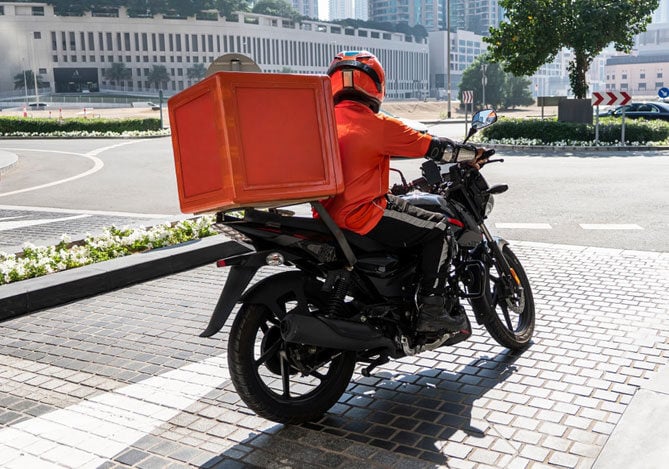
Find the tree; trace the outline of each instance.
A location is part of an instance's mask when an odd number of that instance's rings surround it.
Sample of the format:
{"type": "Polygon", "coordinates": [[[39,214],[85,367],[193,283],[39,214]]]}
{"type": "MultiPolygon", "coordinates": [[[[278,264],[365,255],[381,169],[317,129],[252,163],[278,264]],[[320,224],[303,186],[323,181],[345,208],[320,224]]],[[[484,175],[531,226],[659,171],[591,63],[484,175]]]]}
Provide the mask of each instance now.
{"type": "Polygon", "coordinates": [[[474,92],[474,105],[481,105],[483,96],[482,81],[482,66],[486,63],[486,80],[485,101],[486,106],[509,108],[513,108],[517,106],[528,105],[533,103],[530,89],[531,81],[525,77],[517,77],[507,72],[498,63],[487,63],[487,57],[483,55],[477,58],[463,73],[458,96],[461,101],[463,90],[470,90],[474,92]]]}
{"type": "Polygon", "coordinates": [[[518,106],[525,106],[532,105],[534,102],[531,92],[531,81],[526,77],[517,77],[512,74],[507,73],[505,77],[504,90],[504,96],[502,104],[504,108],[514,108],[518,106]]]}
{"type": "Polygon", "coordinates": [[[634,37],[645,30],[650,20],[650,15],[658,6],[659,0],[571,0],[500,0],[498,4],[506,10],[507,21],[500,23],[499,28],[490,28],[490,36],[484,39],[489,45],[488,52],[493,60],[504,64],[506,70],[518,76],[531,75],[544,64],[551,62],[563,47],[573,50],[574,57],[568,66],[571,89],[577,98],[585,98],[588,90],[586,75],[592,61],[611,42],[618,51],[629,52],[633,44],[634,37]]]}
{"type": "Polygon", "coordinates": [[[300,13],[292,7],[289,3],[284,0],[259,0],[253,7],[252,12],[255,13],[293,19],[294,20],[298,20],[302,17],[300,13]]]}
{"type": "Polygon", "coordinates": [[[192,67],[187,69],[187,78],[191,79],[200,80],[206,75],[206,68],[204,64],[200,63],[196,63],[192,67]]]}
{"type": "MultiPolygon", "coordinates": [[[[35,80],[35,76],[32,70],[25,70],[13,76],[14,84],[14,89],[24,89],[27,84],[28,91],[34,88],[35,80]]],[[[47,85],[43,80],[39,74],[37,76],[37,85],[39,89],[47,85]]]]}
{"type": "Polygon", "coordinates": [[[490,106],[497,107],[503,103],[504,97],[503,90],[504,92],[505,75],[500,64],[496,63],[487,63],[487,59],[485,55],[481,55],[476,58],[472,64],[463,71],[458,97],[462,101],[462,90],[470,90],[474,92],[474,105],[482,105],[483,91],[482,79],[483,77],[483,65],[486,64],[486,73],[485,104],[490,106]]]}
{"type": "Polygon", "coordinates": [[[171,80],[165,66],[159,65],[153,65],[146,80],[151,84],[155,84],[156,88],[160,88],[171,80]]]}
{"type": "Polygon", "coordinates": [[[112,63],[109,69],[106,69],[104,73],[105,77],[113,83],[111,84],[117,84],[123,81],[131,79],[132,74],[131,70],[126,67],[125,63],[112,63]]]}

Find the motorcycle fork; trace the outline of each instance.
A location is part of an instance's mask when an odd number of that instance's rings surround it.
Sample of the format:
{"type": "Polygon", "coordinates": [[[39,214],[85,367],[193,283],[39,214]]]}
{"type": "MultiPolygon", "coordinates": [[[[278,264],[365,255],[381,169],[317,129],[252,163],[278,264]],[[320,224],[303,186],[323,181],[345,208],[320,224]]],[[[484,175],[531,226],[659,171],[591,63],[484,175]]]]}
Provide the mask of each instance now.
{"type": "Polygon", "coordinates": [[[502,250],[483,222],[478,226],[485,238],[500,271],[501,282],[503,289],[502,293],[505,298],[512,297],[516,298],[520,296],[522,288],[518,276],[503,254],[502,250]]]}

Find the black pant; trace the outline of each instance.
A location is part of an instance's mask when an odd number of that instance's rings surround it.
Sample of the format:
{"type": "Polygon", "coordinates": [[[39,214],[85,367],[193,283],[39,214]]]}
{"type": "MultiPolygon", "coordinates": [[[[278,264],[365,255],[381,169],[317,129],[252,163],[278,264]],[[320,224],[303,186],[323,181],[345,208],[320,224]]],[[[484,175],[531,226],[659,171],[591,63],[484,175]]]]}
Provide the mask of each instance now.
{"type": "Polygon", "coordinates": [[[438,213],[428,211],[415,206],[396,196],[387,194],[388,203],[381,220],[366,236],[388,246],[395,248],[414,247],[420,246],[421,255],[420,268],[422,276],[421,283],[421,294],[442,294],[450,260],[448,237],[448,226],[444,216],[438,213]]]}

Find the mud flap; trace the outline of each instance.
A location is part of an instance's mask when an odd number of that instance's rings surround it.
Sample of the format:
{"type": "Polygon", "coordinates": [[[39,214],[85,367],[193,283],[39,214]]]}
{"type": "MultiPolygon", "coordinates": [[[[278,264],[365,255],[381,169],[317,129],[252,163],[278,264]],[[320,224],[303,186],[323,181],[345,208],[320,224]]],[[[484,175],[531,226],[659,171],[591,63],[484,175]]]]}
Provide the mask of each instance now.
{"type": "Polygon", "coordinates": [[[223,327],[234,307],[241,297],[244,290],[248,285],[260,266],[238,266],[232,266],[222,292],[206,329],[200,335],[200,337],[210,337],[219,331],[223,327]]]}

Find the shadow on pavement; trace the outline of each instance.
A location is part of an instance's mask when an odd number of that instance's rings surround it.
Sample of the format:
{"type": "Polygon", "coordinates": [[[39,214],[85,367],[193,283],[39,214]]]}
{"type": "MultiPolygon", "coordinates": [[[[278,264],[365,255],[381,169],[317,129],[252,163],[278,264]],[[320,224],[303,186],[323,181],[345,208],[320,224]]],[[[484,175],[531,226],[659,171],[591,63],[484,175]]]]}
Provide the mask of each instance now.
{"type": "Polygon", "coordinates": [[[351,382],[347,391],[337,404],[319,421],[298,426],[275,425],[261,434],[249,432],[249,438],[201,466],[206,468],[241,467],[239,459],[242,454],[245,468],[249,464],[261,466],[302,467],[309,463],[313,467],[341,467],[345,461],[347,467],[374,467],[378,465],[398,467],[431,467],[435,465],[448,465],[451,458],[462,459],[466,453],[460,454],[466,447],[460,443],[467,437],[484,438],[492,429],[487,421],[476,417],[476,401],[510,377],[515,371],[514,363],[520,355],[505,351],[491,357],[474,358],[455,373],[434,368],[413,373],[391,372],[385,371],[368,378],[360,376],[351,382]]]}

